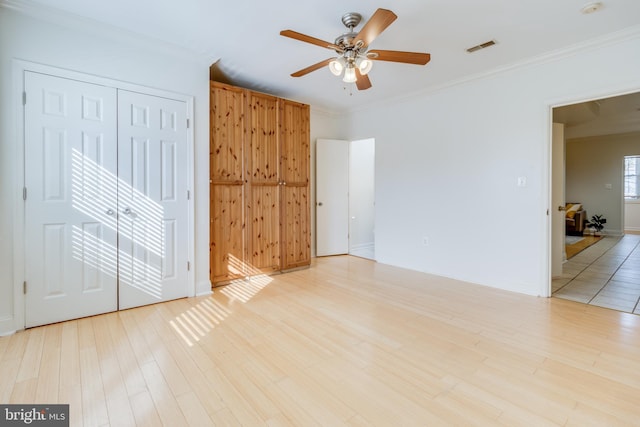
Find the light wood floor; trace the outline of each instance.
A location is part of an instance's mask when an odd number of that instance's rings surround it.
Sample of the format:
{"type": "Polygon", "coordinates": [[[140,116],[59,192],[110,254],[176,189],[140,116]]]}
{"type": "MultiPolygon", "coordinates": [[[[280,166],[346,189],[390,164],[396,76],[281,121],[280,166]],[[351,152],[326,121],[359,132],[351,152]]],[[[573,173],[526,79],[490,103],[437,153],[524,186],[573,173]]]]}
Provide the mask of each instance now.
{"type": "Polygon", "coordinates": [[[346,256],[318,259],[310,269],[215,290],[214,296],[182,300],[23,331],[0,339],[0,403],[70,403],[72,425],[99,426],[203,426],[210,425],[279,426],[526,425],[599,426],[638,425],[640,418],[640,316],[554,298],[536,298],[390,267],[360,258],[346,256]]]}

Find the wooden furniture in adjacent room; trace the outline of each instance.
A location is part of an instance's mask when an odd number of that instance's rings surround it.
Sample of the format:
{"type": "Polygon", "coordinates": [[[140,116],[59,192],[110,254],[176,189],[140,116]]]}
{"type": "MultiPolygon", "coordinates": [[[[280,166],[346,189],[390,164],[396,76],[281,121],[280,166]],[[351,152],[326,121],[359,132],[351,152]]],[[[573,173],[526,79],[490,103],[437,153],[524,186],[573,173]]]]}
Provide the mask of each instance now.
{"type": "Polygon", "coordinates": [[[224,284],[232,280],[258,274],[269,274],[310,265],[310,196],[309,179],[310,157],[309,106],[299,103],[216,82],[211,82],[211,139],[210,143],[211,223],[210,250],[211,280],[214,285],[224,284]]]}

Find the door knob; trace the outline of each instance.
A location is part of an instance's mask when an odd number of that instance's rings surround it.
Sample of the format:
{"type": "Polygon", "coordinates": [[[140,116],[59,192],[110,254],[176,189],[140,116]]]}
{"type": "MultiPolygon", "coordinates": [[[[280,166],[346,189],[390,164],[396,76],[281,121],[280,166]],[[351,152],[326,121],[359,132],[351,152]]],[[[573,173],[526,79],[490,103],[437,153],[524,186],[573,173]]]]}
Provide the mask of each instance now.
{"type": "Polygon", "coordinates": [[[558,211],[566,211],[566,206],[564,206],[560,205],[562,206],[558,206],[558,211]]]}
{"type": "Polygon", "coordinates": [[[318,206],[323,206],[323,204],[324,203],[320,202],[319,201],[318,206]]]}
{"type": "Polygon", "coordinates": [[[115,212],[114,211],[113,209],[108,209],[105,213],[108,215],[113,216],[115,212]]]}
{"type": "Polygon", "coordinates": [[[127,215],[131,214],[131,209],[127,207],[127,209],[126,207],[123,211],[123,213],[127,215]]]}

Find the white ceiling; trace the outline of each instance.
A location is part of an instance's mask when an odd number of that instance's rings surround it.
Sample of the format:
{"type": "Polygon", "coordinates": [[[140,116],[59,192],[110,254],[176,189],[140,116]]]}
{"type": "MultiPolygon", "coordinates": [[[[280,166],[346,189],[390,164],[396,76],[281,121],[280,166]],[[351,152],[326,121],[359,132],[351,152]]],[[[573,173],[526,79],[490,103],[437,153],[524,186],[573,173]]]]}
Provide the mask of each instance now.
{"type": "Polygon", "coordinates": [[[374,2],[362,0],[240,0],[232,1],[210,0],[116,0],[102,1],[80,0],[32,0],[36,5],[57,9],[171,43],[196,53],[211,63],[218,61],[219,68],[234,84],[308,103],[332,111],[348,110],[408,95],[417,91],[426,91],[525,62],[548,54],[565,50],[618,31],[635,31],[640,24],[640,0],[602,0],[602,9],[592,14],[582,14],[580,10],[588,0],[409,0],[374,2]],[[371,44],[371,49],[381,49],[429,52],[432,61],[424,67],[378,61],[369,75],[373,85],[370,90],[359,92],[354,87],[345,89],[341,80],[324,68],[300,78],[291,78],[290,73],[335,55],[333,51],[280,36],[280,30],[290,29],[331,42],[346,29],[339,19],[345,12],[361,12],[364,23],[378,7],[392,10],[399,18],[371,44]],[[492,39],[497,41],[496,46],[471,54],[465,49],[492,39]]]}

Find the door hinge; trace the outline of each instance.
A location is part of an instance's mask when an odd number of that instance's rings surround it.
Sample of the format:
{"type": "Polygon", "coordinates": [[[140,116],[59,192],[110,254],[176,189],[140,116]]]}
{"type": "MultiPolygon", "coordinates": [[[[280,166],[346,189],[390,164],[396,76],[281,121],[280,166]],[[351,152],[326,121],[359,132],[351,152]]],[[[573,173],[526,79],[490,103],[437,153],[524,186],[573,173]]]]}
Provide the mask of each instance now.
{"type": "Polygon", "coordinates": [[[187,118],[186,121],[187,125],[185,126],[188,128],[190,128],[190,119],[187,118]]]}
{"type": "Polygon", "coordinates": [[[22,96],[22,101],[23,105],[26,105],[26,100],[27,96],[26,91],[23,91],[22,96]]]}
{"type": "Polygon", "coordinates": [[[190,200],[190,190],[187,190],[187,200],[190,200]]]}
{"type": "Polygon", "coordinates": [[[188,260],[187,265],[187,270],[190,271],[190,263],[188,260]]]}
{"type": "Polygon", "coordinates": [[[548,217],[549,215],[549,209],[547,209],[546,214],[548,217]]]}
{"type": "Polygon", "coordinates": [[[27,188],[25,187],[23,187],[23,200],[25,200],[26,202],[27,198],[27,188]]]}
{"type": "Polygon", "coordinates": [[[27,283],[25,280],[23,283],[23,294],[25,294],[26,296],[27,290],[27,283]]]}

